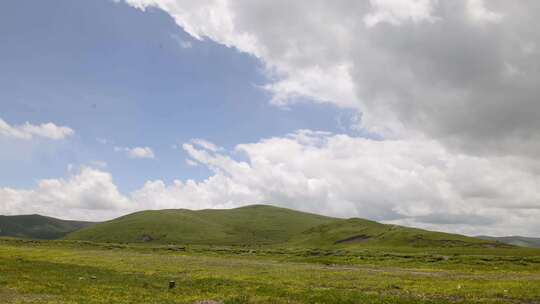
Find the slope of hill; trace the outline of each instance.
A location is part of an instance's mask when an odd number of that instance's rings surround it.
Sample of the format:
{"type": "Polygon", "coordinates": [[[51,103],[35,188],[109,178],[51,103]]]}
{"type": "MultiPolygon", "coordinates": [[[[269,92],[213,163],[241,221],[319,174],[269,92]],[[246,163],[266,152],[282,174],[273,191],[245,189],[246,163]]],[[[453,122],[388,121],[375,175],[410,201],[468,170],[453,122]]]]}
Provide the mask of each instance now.
{"type": "Polygon", "coordinates": [[[495,241],[516,246],[535,248],[540,248],[540,238],[525,237],[519,236],[494,237],[486,236],[477,236],[477,239],[478,238],[491,241],[495,241]]]}
{"type": "Polygon", "coordinates": [[[22,238],[45,239],[57,239],[63,237],[67,234],[74,231],[88,226],[94,223],[89,222],[64,220],[38,215],[18,215],[16,216],[0,216],[0,236],[5,236],[22,238]]]}
{"type": "Polygon", "coordinates": [[[239,245],[272,244],[287,242],[291,237],[317,225],[332,222],[334,218],[264,205],[254,205],[234,209],[222,210],[214,209],[194,211],[181,209],[175,210],[144,211],[131,214],[69,234],[66,239],[72,239],[102,242],[120,242],[133,243],[142,242],[218,245],[239,245]]]}
{"type": "Polygon", "coordinates": [[[65,239],[123,243],[137,243],[150,242],[160,244],[236,245],[255,245],[278,244],[294,247],[318,247],[372,245],[382,246],[445,247],[504,247],[509,245],[464,236],[384,224],[356,218],[350,219],[340,219],[264,205],[254,205],[234,209],[222,210],[170,210],[144,211],[131,214],[70,233],[65,239]]]}
{"type": "Polygon", "coordinates": [[[355,218],[344,220],[337,220],[329,223],[314,227],[294,237],[290,242],[290,244],[307,247],[320,247],[365,244],[363,245],[396,246],[429,247],[505,247],[505,245],[462,235],[452,234],[394,225],[389,225],[363,219],[355,218]]]}

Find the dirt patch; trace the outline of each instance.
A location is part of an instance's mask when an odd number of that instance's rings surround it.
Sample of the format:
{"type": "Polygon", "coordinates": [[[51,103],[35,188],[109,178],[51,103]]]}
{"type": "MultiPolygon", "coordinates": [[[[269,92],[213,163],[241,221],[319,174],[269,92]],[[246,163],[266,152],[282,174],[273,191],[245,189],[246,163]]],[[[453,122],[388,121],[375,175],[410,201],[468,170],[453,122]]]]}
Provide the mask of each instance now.
{"type": "Polygon", "coordinates": [[[336,241],[335,244],[340,244],[359,243],[363,243],[368,241],[373,237],[366,235],[357,235],[348,238],[336,241]]]}

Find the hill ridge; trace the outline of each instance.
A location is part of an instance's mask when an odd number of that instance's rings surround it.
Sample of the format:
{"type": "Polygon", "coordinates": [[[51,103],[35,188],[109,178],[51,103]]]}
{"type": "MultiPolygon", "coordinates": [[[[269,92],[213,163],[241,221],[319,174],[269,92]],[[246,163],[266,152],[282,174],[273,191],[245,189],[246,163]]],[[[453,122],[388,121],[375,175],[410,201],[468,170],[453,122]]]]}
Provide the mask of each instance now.
{"type": "Polygon", "coordinates": [[[0,236],[16,237],[21,238],[46,239],[55,239],[63,237],[69,233],[74,231],[94,224],[93,222],[66,220],[56,218],[37,214],[26,214],[24,215],[0,215],[0,236]]]}
{"type": "Polygon", "coordinates": [[[371,246],[456,247],[460,246],[485,248],[507,246],[496,242],[459,235],[387,224],[360,218],[343,219],[263,204],[257,204],[228,209],[204,209],[200,210],[178,209],[150,210],[140,211],[70,233],[65,239],[104,242],[127,243],[139,243],[150,242],[160,244],[227,245],[251,246],[256,245],[277,245],[298,247],[371,246]]]}

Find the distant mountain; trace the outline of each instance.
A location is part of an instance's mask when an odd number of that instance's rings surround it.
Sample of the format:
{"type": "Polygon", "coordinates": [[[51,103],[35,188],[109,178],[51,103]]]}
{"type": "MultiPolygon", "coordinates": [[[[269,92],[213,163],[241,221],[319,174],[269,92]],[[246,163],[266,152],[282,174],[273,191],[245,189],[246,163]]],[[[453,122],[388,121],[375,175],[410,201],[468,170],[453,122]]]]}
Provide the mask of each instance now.
{"type": "Polygon", "coordinates": [[[477,236],[477,238],[483,239],[485,240],[496,241],[507,244],[524,247],[539,248],[540,248],[540,238],[525,237],[519,236],[494,237],[486,236],[477,236]]]}
{"type": "Polygon", "coordinates": [[[387,225],[363,219],[340,219],[265,205],[254,205],[234,209],[220,210],[162,210],[137,212],[106,222],[101,223],[70,233],[66,239],[102,242],[131,243],[184,244],[215,245],[257,245],[280,244],[286,246],[299,247],[361,246],[365,245],[386,246],[441,247],[477,247],[481,248],[498,247],[510,247],[499,243],[470,237],[392,225],[387,225]]]}
{"type": "Polygon", "coordinates": [[[61,238],[73,231],[92,225],[93,223],[89,222],[64,220],[38,215],[19,215],[15,216],[0,216],[0,236],[5,236],[22,238],[41,239],[56,239],[61,238]]]}

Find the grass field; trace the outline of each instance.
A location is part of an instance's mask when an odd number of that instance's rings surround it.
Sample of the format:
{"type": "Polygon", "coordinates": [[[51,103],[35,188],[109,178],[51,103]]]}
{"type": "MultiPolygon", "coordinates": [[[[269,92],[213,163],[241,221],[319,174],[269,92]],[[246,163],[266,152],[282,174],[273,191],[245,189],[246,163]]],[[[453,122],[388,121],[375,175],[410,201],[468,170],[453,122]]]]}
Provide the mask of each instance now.
{"type": "Polygon", "coordinates": [[[144,245],[123,245],[68,241],[27,241],[12,239],[0,239],[0,303],[242,303],[540,303],[540,251],[532,249],[510,248],[441,248],[437,249],[358,246],[352,249],[304,249],[265,247],[231,247],[144,245]],[[173,279],[177,288],[169,289],[167,283],[173,279]]]}

